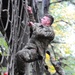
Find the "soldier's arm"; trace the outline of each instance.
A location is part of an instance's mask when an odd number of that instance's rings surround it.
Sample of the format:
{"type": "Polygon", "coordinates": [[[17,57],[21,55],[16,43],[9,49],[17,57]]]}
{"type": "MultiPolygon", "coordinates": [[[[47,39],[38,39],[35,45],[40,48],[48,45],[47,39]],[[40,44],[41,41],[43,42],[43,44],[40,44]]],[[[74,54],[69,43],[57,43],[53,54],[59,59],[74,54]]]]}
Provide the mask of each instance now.
{"type": "Polygon", "coordinates": [[[29,19],[31,22],[35,22],[34,16],[32,12],[32,14],[29,13],[29,19]]]}
{"type": "Polygon", "coordinates": [[[40,25],[40,23],[37,23],[29,22],[28,27],[29,25],[31,29],[37,33],[38,29],[40,25]]]}
{"type": "Polygon", "coordinates": [[[29,18],[30,23],[31,22],[35,22],[35,21],[32,9],[29,5],[27,9],[28,10],[29,18]]]}
{"type": "Polygon", "coordinates": [[[36,28],[36,32],[37,36],[40,36],[49,38],[53,38],[54,39],[55,34],[52,28],[52,27],[47,28],[45,27],[41,28],[43,27],[38,27],[40,28],[36,28]]]}

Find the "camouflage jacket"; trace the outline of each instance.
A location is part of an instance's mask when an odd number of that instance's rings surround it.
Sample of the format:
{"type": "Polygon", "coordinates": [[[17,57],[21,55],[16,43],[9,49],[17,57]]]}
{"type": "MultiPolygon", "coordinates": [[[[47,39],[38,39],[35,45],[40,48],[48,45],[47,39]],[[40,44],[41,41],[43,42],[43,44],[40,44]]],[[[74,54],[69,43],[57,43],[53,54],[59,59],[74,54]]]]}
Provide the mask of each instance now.
{"type": "Polygon", "coordinates": [[[35,49],[38,49],[38,53],[42,56],[45,56],[45,50],[46,50],[48,45],[54,38],[55,34],[51,26],[49,27],[42,25],[39,23],[33,23],[35,24],[31,26],[31,27],[33,31],[32,35],[29,42],[27,43],[32,43],[36,45],[37,48],[35,49]]]}

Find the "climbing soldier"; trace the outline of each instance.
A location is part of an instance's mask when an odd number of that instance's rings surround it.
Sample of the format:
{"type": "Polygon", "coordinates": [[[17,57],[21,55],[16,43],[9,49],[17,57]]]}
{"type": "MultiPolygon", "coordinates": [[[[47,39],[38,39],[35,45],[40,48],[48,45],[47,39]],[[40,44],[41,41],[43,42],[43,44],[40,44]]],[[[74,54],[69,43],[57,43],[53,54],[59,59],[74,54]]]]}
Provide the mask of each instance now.
{"type": "MultiPolygon", "coordinates": [[[[28,24],[32,30],[33,31],[31,36],[29,40],[28,41],[28,42],[24,48],[16,53],[15,58],[16,69],[14,70],[16,71],[20,74],[18,75],[43,75],[43,74],[45,70],[45,61],[44,63],[45,59],[45,56],[46,50],[48,46],[48,45],[54,38],[55,34],[52,28],[52,26],[51,26],[54,20],[54,18],[50,15],[48,14],[46,15],[42,18],[40,23],[35,23],[34,19],[32,23],[32,20],[31,22],[32,18],[28,24]],[[29,68],[29,65],[32,64],[36,64],[38,61],[39,65],[40,68],[39,69],[43,70],[37,73],[38,67],[33,65],[32,68],[29,68]]],[[[28,11],[31,16],[33,13],[31,7],[28,7],[28,11]]]]}

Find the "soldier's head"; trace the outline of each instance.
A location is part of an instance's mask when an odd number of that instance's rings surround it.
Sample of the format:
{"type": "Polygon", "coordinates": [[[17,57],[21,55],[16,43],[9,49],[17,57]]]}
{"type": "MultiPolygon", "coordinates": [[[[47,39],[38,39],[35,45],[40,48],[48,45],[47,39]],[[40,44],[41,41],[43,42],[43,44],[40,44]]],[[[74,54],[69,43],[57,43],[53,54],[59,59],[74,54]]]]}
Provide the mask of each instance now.
{"type": "Polygon", "coordinates": [[[46,14],[41,20],[41,24],[47,26],[51,26],[54,21],[54,20],[53,16],[49,15],[50,14],[46,14]]]}

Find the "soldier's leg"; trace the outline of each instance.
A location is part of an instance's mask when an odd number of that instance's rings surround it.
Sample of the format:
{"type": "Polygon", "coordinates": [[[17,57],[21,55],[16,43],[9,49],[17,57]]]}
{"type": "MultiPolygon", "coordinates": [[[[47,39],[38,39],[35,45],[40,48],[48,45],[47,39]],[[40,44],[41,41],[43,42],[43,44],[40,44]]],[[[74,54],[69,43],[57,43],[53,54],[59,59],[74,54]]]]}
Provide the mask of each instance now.
{"type": "MultiPolygon", "coordinates": [[[[15,73],[19,73],[18,74],[19,75],[24,75],[25,71],[25,62],[22,58],[22,55],[23,51],[19,51],[19,53],[18,51],[15,57],[15,73]]],[[[15,75],[16,75],[16,74],[15,74],[15,75]]]]}
{"type": "MultiPolygon", "coordinates": [[[[24,75],[25,71],[25,66],[27,66],[26,63],[29,63],[40,59],[38,59],[39,57],[37,51],[38,50],[32,49],[24,49],[26,50],[22,50],[18,52],[17,53],[15,57],[16,61],[15,59],[16,63],[15,61],[17,67],[16,67],[18,71],[20,74],[18,75],[24,75]]],[[[16,70],[16,69],[15,68],[15,70],[16,70]]]]}

